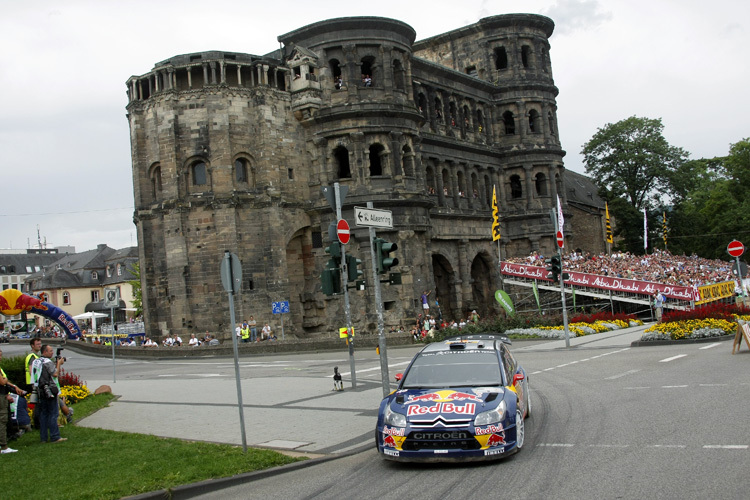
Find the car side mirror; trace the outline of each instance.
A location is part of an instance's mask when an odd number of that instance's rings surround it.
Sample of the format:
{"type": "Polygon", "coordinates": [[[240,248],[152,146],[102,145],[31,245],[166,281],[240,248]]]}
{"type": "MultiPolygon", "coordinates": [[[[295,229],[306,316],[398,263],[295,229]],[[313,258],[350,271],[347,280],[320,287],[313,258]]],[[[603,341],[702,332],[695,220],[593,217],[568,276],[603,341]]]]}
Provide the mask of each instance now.
{"type": "Polygon", "coordinates": [[[395,380],[398,382],[400,382],[401,381],[403,377],[403,373],[397,373],[395,376],[395,380]]]}
{"type": "Polygon", "coordinates": [[[513,384],[514,386],[519,382],[523,381],[525,378],[525,376],[521,373],[515,373],[513,379],[513,384]]]}

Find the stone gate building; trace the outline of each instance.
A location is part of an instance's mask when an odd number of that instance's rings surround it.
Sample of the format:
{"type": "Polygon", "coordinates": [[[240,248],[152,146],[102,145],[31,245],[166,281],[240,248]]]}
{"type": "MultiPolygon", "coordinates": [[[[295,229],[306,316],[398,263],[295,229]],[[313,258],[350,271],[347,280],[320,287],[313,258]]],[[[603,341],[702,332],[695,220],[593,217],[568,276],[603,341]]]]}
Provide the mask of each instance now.
{"type": "MultiPolygon", "coordinates": [[[[226,337],[230,332],[227,296],[221,285],[219,267],[225,249],[237,253],[243,264],[243,288],[237,304],[238,320],[251,316],[279,328],[270,303],[288,299],[291,313],[284,317],[285,332],[302,338],[330,332],[344,325],[343,296],[324,296],[319,278],[327,257],[328,227],[336,216],[320,189],[338,183],[349,188],[342,212],[354,230],[347,251],[362,259],[367,281],[372,277],[367,228],[354,227],[353,207],[373,202],[375,208],[393,211],[393,231],[378,230],[378,236],[397,243],[403,284],[382,287],[386,325],[410,325],[419,309],[418,298],[423,290],[432,290],[431,303],[438,297],[443,316],[459,319],[475,308],[483,315],[498,311],[493,295],[500,282],[497,244],[491,241],[491,202],[494,185],[502,221],[502,255],[523,255],[532,250],[552,250],[554,243],[550,212],[559,193],[568,212],[562,149],[559,140],[549,41],[554,23],[540,15],[513,14],[488,17],[468,26],[415,43],[415,30],[399,20],[371,17],[340,18],[315,23],[277,37],[283,48],[263,56],[215,51],[181,55],[157,63],[151,72],[127,80],[135,202],[147,333],[200,333],[209,330],[226,337]]],[[[350,293],[355,331],[374,332],[376,321],[373,287],[350,293]]],[[[566,233],[575,239],[574,224],[566,233]]]]}

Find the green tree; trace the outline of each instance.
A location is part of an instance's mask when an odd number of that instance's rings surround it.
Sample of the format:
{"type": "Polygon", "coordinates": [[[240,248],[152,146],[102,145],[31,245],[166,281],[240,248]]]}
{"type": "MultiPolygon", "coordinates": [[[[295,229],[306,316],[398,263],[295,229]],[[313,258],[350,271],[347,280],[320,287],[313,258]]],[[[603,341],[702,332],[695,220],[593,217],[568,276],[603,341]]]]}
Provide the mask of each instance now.
{"type": "Polygon", "coordinates": [[[137,318],[143,314],[142,293],[141,277],[140,262],[134,262],[131,267],[131,272],[134,277],[134,279],[127,282],[132,286],[133,292],[133,305],[136,310],[135,314],[137,318]]]}
{"type": "Polygon", "coordinates": [[[728,156],[688,162],[677,172],[671,184],[670,193],[674,204],[670,220],[672,238],[670,244],[670,249],[675,253],[696,254],[706,258],[727,259],[726,246],[734,237],[748,245],[750,221],[750,139],[744,139],[731,145],[728,156]]]}
{"type": "Polygon", "coordinates": [[[661,221],[657,225],[655,216],[662,211],[648,212],[663,206],[665,202],[664,194],[670,194],[670,189],[688,191],[691,186],[672,185],[671,180],[679,180],[675,174],[682,168],[689,155],[683,149],[670,145],[663,136],[661,119],[652,119],[633,116],[612,124],[608,124],[598,130],[582,149],[586,171],[601,187],[600,195],[609,202],[610,210],[616,222],[613,229],[614,235],[619,237],[617,246],[634,253],[643,253],[643,209],[647,209],[649,220],[649,247],[653,247],[658,232],[661,241],[661,221]]]}
{"type": "Polygon", "coordinates": [[[638,210],[660,204],[661,193],[669,187],[669,181],[680,166],[688,158],[688,153],[682,149],[670,145],[662,135],[663,127],[660,119],[650,119],[633,116],[612,124],[608,124],[598,130],[594,135],[583,147],[581,153],[584,157],[585,169],[601,186],[605,187],[616,196],[623,197],[638,210]]]}

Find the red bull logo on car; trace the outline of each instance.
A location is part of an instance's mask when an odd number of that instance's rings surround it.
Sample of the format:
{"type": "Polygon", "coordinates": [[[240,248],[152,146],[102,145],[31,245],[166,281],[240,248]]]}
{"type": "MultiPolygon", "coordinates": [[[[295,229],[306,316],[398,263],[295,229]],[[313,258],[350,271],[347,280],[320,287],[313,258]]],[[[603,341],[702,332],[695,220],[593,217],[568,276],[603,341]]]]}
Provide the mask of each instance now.
{"type": "Polygon", "coordinates": [[[484,427],[475,427],[475,432],[476,436],[497,433],[502,433],[504,430],[502,426],[496,425],[491,425],[484,427]]]}
{"type": "Polygon", "coordinates": [[[407,412],[407,416],[434,414],[452,413],[456,414],[473,415],[476,410],[476,403],[468,403],[463,405],[459,405],[451,402],[441,402],[433,406],[409,406],[407,412]]]}
{"type": "Polygon", "coordinates": [[[483,402],[483,399],[473,394],[448,390],[443,390],[430,393],[417,396],[409,396],[409,398],[405,404],[410,404],[422,402],[442,402],[465,401],[483,402]]]}

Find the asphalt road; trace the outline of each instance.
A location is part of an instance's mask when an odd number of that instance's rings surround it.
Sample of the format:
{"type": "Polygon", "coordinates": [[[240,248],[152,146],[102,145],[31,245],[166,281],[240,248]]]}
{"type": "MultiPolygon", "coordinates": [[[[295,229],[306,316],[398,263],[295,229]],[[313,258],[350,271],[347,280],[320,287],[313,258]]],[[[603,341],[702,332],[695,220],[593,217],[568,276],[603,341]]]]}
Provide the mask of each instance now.
{"type": "MultiPolygon", "coordinates": [[[[532,415],[527,422],[527,441],[521,453],[498,462],[466,465],[415,465],[382,461],[372,446],[376,407],[382,396],[378,358],[372,351],[357,351],[358,389],[350,389],[347,352],[242,358],[241,371],[248,444],[317,455],[339,455],[343,457],[290,473],[271,476],[205,494],[202,498],[383,498],[406,495],[413,498],[498,498],[508,496],[518,499],[701,498],[746,499],[750,485],[750,431],[745,424],[750,407],[750,352],[731,355],[731,342],[630,348],[630,342],[641,336],[638,328],[575,339],[567,350],[560,342],[515,342],[512,351],[531,377],[532,415]],[[331,392],[331,372],[335,363],[345,375],[347,389],[342,393],[331,392]]],[[[159,361],[117,360],[117,383],[112,384],[112,361],[70,353],[67,367],[90,382],[110,384],[121,399],[79,424],[83,425],[240,444],[233,361],[224,358],[159,361]]],[[[408,362],[417,348],[389,349],[391,377],[408,362]]],[[[5,345],[6,357],[21,347],[5,345]]]]}

